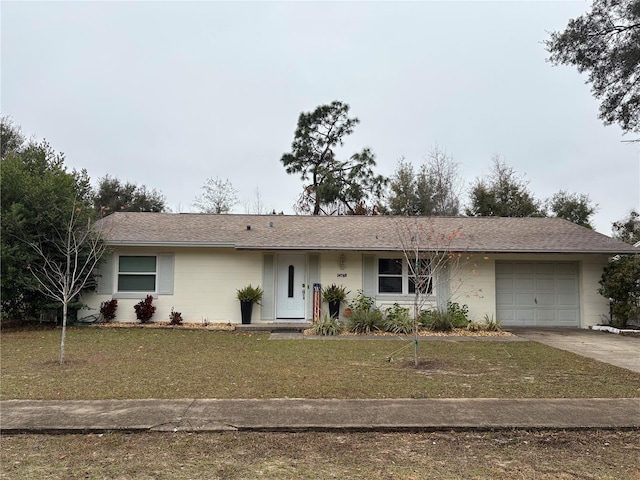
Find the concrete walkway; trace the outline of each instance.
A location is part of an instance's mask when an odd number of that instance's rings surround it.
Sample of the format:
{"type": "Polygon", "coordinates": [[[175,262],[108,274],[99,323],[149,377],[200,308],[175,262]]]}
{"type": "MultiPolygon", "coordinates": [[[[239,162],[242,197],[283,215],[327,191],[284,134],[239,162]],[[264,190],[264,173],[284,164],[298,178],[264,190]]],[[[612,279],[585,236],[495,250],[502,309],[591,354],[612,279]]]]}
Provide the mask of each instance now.
{"type": "Polygon", "coordinates": [[[640,428],[640,398],[627,399],[390,399],[368,400],[270,399],[223,400],[219,399],[60,401],[35,401],[13,400],[0,402],[0,430],[3,434],[24,432],[61,433],[81,433],[110,431],[209,432],[232,431],[298,431],[303,430],[338,431],[383,431],[520,428],[575,429],[589,428],[618,429],[640,428]]]}
{"type": "Polygon", "coordinates": [[[538,342],[552,347],[568,351],[576,354],[640,373],[640,338],[584,329],[566,329],[558,328],[554,329],[508,328],[511,332],[525,339],[538,342]]]}

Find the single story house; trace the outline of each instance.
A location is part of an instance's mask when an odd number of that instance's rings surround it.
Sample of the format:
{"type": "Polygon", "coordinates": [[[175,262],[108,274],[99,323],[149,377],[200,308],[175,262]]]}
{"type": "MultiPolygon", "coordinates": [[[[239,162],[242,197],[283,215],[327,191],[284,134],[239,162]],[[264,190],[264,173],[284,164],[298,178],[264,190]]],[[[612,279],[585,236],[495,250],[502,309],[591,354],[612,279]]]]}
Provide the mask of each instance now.
{"type": "Polygon", "coordinates": [[[263,301],[253,309],[252,323],[309,321],[313,315],[313,286],[343,285],[352,299],[360,289],[383,309],[395,304],[412,305],[416,284],[407,263],[417,251],[434,276],[425,288],[428,308],[445,308],[448,300],[468,305],[471,320],[482,320],[485,315],[492,316],[506,326],[587,327],[603,322],[609,313],[608,300],[598,294],[599,280],[609,259],[616,254],[637,253],[637,248],[559,218],[330,216],[238,215],[117,212],[97,222],[112,250],[100,268],[96,292],[83,294],[82,301],[95,310],[104,300],[118,299],[117,320],[136,322],[133,306],[147,295],[152,295],[157,309],[152,321],[168,321],[172,307],[181,313],[185,322],[241,323],[237,290],[250,284],[264,289],[263,301]]]}

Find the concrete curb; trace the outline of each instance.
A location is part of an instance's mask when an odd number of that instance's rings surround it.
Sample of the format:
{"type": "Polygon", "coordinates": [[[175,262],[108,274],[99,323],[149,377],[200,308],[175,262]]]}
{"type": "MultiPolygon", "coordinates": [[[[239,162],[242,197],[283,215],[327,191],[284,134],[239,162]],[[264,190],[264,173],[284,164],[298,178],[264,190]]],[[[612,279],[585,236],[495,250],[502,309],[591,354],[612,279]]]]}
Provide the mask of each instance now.
{"type": "Polygon", "coordinates": [[[485,399],[374,399],[370,400],[308,399],[179,399],[38,401],[10,400],[0,402],[0,432],[4,434],[21,433],[97,433],[109,431],[138,432],[149,431],[154,432],[293,431],[407,431],[526,429],[640,429],[640,398],[606,399],[485,399]]]}

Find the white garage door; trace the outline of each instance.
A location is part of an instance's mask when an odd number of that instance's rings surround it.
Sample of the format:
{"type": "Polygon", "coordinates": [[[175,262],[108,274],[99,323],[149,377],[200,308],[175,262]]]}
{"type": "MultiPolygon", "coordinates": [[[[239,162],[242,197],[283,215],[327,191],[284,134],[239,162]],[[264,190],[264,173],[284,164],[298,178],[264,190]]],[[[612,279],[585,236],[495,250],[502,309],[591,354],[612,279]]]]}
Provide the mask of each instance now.
{"type": "Polygon", "coordinates": [[[578,266],[576,262],[496,262],[496,304],[497,318],[504,326],[567,327],[578,327],[580,323],[579,301],[578,266]]]}

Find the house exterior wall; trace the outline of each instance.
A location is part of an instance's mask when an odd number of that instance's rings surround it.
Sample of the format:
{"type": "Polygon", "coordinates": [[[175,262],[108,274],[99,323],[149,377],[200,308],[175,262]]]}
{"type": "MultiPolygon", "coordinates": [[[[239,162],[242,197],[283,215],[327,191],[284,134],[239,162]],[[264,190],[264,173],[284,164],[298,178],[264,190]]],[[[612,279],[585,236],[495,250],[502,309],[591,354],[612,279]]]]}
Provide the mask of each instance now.
{"type": "MultiPolygon", "coordinates": [[[[142,293],[134,298],[124,298],[116,292],[117,278],[117,263],[119,255],[153,255],[161,253],[174,253],[174,290],[172,295],[156,294],[153,303],[157,309],[151,321],[168,321],[172,307],[181,313],[185,323],[201,323],[205,321],[211,323],[241,323],[239,302],[236,297],[236,290],[250,284],[254,286],[260,285],[262,280],[262,252],[240,252],[230,248],[185,248],[173,249],[142,248],[118,248],[111,257],[113,272],[113,294],[86,293],[81,300],[92,309],[98,309],[102,301],[118,298],[117,321],[130,322],[137,322],[133,306],[147,294],[142,293]]],[[[254,305],[253,320],[260,318],[260,305],[254,305]]],[[[82,310],[78,316],[84,316],[82,310]]]]}
{"type": "MultiPolygon", "coordinates": [[[[95,311],[103,301],[118,298],[117,321],[137,322],[133,306],[146,295],[120,295],[116,292],[117,278],[117,261],[119,255],[153,255],[170,253],[174,255],[173,294],[155,294],[154,304],[157,309],[152,321],[168,321],[172,307],[181,313],[186,323],[240,323],[240,308],[235,291],[249,284],[263,286],[264,255],[277,255],[277,252],[239,251],[232,248],[117,248],[111,257],[112,279],[112,293],[85,293],[81,300],[95,311]]],[[[599,281],[608,259],[606,255],[559,255],[513,254],[493,255],[473,254],[458,258],[458,265],[447,272],[446,282],[436,282],[435,291],[423,308],[446,307],[446,300],[468,305],[470,320],[481,321],[485,315],[496,317],[496,304],[495,261],[570,261],[578,263],[580,294],[580,326],[585,328],[602,322],[609,312],[608,300],[598,294],[599,281]]],[[[390,256],[386,252],[373,253],[331,251],[311,253],[318,256],[319,281],[323,287],[333,284],[342,285],[349,292],[347,300],[341,307],[341,318],[346,306],[362,288],[368,274],[365,268],[365,257],[390,256]],[[344,266],[340,265],[340,255],[345,255],[344,266]]],[[[376,305],[384,310],[396,302],[410,308],[413,303],[413,295],[395,296],[375,293],[376,305]]],[[[255,305],[251,322],[274,321],[263,314],[259,305],[255,305]]],[[[307,312],[311,312],[312,295],[307,294],[307,312]]],[[[94,312],[79,311],[80,317],[94,312]]],[[[328,306],[324,303],[322,312],[328,312],[328,306]]],[[[313,285],[306,291],[312,293],[313,285]]],[[[375,277],[372,282],[377,285],[375,277]]]]}

